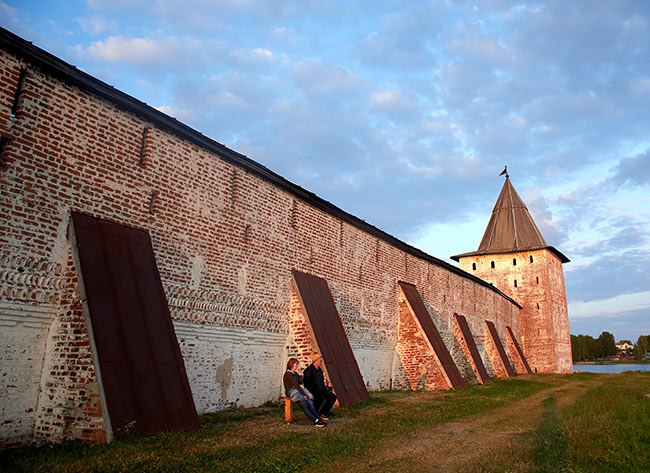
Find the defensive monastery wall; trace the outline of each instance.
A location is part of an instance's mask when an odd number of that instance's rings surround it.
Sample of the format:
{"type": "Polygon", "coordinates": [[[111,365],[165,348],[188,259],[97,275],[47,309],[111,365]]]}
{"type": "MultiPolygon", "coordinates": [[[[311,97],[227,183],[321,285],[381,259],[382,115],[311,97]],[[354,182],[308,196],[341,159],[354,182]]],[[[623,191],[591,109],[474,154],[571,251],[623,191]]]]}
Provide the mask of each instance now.
{"type": "MultiPolygon", "coordinates": [[[[399,281],[415,284],[462,375],[470,383],[478,382],[454,334],[453,314],[465,315],[490,375],[496,374],[485,348],[485,320],[492,320],[505,343],[507,325],[520,337],[520,307],[505,295],[479,279],[407,245],[149,107],[38,51],[29,55],[5,46],[0,53],[0,130],[4,139],[0,169],[0,432],[0,444],[77,439],[100,442],[104,436],[101,404],[68,236],[71,210],[149,232],[197,410],[202,414],[235,405],[255,406],[282,395],[281,379],[288,356],[299,352],[304,340],[293,340],[289,329],[296,312],[290,272],[294,269],[326,278],[368,389],[436,387],[436,376],[427,379],[423,368],[420,385],[414,386],[404,367],[408,350],[398,351],[399,281]]],[[[421,344],[421,334],[403,329],[401,337],[413,337],[413,345],[421,344]]]]}

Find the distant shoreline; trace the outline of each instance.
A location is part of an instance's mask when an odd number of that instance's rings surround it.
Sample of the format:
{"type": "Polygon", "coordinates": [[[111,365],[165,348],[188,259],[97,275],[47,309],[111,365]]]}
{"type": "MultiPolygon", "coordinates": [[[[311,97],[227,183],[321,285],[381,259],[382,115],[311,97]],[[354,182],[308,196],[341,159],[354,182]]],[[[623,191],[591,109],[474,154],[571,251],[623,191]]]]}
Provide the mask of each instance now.
{"type": "Polygon", "coordinates": [[[614,361],[606,360],[598,360],[596,361],[585,361],[573,362],[574,365],[604,365],[627,364],[650,364],[650,360],[637,361],[633,360],[618,360],[614,361]]]}

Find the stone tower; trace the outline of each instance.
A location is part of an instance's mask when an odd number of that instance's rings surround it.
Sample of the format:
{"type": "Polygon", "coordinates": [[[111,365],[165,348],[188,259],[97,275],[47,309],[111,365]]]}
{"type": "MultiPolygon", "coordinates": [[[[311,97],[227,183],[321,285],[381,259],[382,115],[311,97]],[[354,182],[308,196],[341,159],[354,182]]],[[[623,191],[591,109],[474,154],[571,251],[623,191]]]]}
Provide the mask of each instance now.
{"type": "Polygon", "coordinates": [[[565,286],[562,264],[570,261],[561,252],[546,243],[523,202],[506,174],[506,179],[492,212],[490,220],[477,251],[450,257],[459,263],[460,268],[490,283],[515,300],[523,307],[521,311],[521,340],[524,352],[533,371],[545,373],[570,373],[572,369],[572,359],[565,286]]]}

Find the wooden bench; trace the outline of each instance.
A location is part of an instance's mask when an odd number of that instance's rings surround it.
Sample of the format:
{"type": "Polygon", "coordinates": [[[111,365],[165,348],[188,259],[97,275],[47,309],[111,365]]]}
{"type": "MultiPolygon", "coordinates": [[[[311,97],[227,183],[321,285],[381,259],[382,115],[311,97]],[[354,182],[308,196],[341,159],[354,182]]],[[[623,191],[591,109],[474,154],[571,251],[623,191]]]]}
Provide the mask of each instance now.
{"type": "Polygon", "coordinates": [[[283,397],[285,403],[284,416],[284,421],[287,423],[291,423],[293,420],[292,400],[288,397],[283,397]]]}

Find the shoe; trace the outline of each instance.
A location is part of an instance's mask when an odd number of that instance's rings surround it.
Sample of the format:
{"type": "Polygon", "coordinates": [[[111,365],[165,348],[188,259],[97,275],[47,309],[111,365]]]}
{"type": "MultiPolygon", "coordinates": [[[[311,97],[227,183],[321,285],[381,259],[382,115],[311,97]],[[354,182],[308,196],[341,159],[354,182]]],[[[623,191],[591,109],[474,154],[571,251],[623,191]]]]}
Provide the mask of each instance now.
{"type": "Polygon", "coordinates": [[[314,423],[314,427],[321,428],[326,426],[326,424],[320,420],[318,420],[314,423]]]}
{"type": "Polygon", "coordinates": [[[320,420],[325,421],[329,421],[329,418],[325,416],[323,416],[322,414],[319,416],[320,420]]]}

